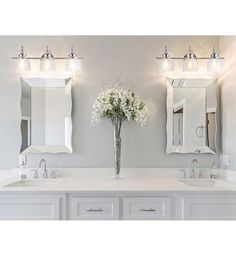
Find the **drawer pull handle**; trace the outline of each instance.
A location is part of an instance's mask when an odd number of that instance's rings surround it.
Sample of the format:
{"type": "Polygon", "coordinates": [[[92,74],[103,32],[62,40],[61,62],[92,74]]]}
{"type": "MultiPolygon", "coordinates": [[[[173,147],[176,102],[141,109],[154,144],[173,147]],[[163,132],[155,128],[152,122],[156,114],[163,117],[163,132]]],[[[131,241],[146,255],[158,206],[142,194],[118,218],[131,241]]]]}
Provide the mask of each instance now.
{"type": "Polygon", "coordinates": [[[142,208],[138,211],[143,212],[156,212],[156,209],[151,208],[147,209],[142,208]]]}
{"type": "Polygon", "coordinates": [[[87,209],[87,212],[103,212],[103,209],[100,208],[98,209],[89,208],[91,209],[87,209]]]}

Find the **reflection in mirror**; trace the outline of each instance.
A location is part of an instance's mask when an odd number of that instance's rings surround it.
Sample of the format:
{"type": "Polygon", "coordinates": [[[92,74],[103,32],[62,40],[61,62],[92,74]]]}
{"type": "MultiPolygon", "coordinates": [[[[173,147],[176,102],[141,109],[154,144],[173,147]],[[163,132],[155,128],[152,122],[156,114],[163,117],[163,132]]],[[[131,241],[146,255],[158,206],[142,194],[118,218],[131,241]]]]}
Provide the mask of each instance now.
{"type": "Polygon", "coordinates": [[[217,102],[216,95],[217,84],[215,79],[203,79],[197,78],[193,79],[185,78],[180,78],[176,79],[170,78],[166,78],[167,88],[167,127],[166,125],[167,133],[167,153],[216,153],[216,134],[217,130],[216,117],[217,102]]]}
{"type": "Polygon", "coordinates": [[[22,112],[21,121],[21,125],[22,143],[20,153],[54,153],[65,152],[70,153],[72,152],[71,137],[72,130],[71,113],[72,104],[71,97],[71,85],[72,81],[71,77],[46,77],[34,76],[29,76],[21,77],[21,114],[22,112]]]}
{"type": "Polygon", "coordinates": [[[27,148],[30,146],[31,142],[31,88],[24,83],[22,83],[21,90],[21,129],[22,139],[22,143],[21,147],[20,152],[22,152],[27,148]]]}

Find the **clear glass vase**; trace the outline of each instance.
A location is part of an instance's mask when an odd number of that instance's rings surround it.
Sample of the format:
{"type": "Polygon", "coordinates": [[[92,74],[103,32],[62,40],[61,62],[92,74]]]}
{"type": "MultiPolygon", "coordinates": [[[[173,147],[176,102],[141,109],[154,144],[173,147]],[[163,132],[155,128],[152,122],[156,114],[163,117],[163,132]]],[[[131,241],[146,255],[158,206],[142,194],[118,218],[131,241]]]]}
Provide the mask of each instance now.
{"type": "Polygon", "coordinates": [[[113,122],[114,130],[114,144],[115,162],[115,168],[116,178],[119,178],[120,173],[121,161],[121,128],[122,121],[118,119],[117,120],[113,122]]]}

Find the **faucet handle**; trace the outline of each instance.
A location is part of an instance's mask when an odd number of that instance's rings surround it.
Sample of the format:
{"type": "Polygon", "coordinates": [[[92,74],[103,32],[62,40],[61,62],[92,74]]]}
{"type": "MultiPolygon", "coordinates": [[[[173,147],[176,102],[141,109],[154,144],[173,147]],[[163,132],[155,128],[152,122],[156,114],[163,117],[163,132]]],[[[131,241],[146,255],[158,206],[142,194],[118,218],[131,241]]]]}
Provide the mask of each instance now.
{"type": "Polygon", "coordinates": [[[27,179],[27,174],[21,174],[20,177],[22,179],[27,179]]]}
{"type": "Polygon", "coordinates": [[[210,176],[210,179],[217,179],[219,175],[215,173],[214,175],[213,172],[210,176]]]}
{"type": "Polygon", "coordinates": [[[215,162],[213,162],[212,165],[210,178],[213,179],[217,179],[219,175],[219,171],[216,167],[215,162]]]}
{"type": "Polygon", "coordinates": [[[50,176],[52,179],[56,179],[57,175],[56,174],[56,170],[52,170],[50,176]]]}
{"type": "Polygon", "coordinates": [[[34,179],[38,179],[39,178],[38,171],[37,169],[32,169],[31,171],[35,172],[34,173],[34,179]]]}
{"type": "Polygon", "coordinates": [[[182,173],[184,179],[186,179],[187,178],[186,169],[180,169],[178,170],[181,174],[182,173]]]}

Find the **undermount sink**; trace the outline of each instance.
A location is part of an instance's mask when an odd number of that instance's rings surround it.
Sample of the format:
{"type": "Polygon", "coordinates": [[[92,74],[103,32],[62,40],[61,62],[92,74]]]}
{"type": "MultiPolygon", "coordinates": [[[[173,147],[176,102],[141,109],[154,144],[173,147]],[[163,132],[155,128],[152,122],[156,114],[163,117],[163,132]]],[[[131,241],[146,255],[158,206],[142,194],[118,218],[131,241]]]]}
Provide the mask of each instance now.
{"type": "Polygon", "coordinates": [[[52,179],[47,179],[43,180],[39,179],[41,180],[19,180],[9,184],[5,185],[5,187],[45,187],[52,186],[56,184],[58,180],[52,179]]]}
{"type": "Polygon", "coordinates": [[[224,187],[229,186],[229,184],[225,182],[217,180],[209,179],[181,179],[180,181],[186,185],[193,187],[224,187]]]}

